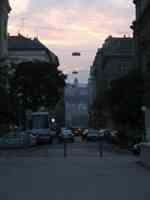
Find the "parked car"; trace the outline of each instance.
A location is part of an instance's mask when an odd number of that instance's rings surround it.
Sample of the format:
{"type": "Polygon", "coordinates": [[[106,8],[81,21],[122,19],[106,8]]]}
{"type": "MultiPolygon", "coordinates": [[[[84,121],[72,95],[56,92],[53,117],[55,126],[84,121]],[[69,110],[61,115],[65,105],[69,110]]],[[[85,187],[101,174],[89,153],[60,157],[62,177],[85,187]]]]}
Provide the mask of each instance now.
{"type": "Polygon", "coordinates": [[[111,137],[116,137],[119,133],[119,131],[115,130],[111,130],[110,133],[111,137]]]}
{"type": "Polygon", "coordinates": [[[104,135],[110,134],[111,129],[100,129],[99,132],[99,134],[106,134],[104,135]]]}
{"type": "Polygon", "coordinates": [[[27,142],[25,143],[29,143],[32,147],[33,146],[37,145],[37,136],[32,134],[33,133],[28,133],[25,131],[23,132],[21,132],[20,135],[23,139],[25,141],[27,142]]]}
{"type": "Polygon", "coordinates": [[[88,129],[84,129],[81,135],[82,142],[86,140],[88,132],[88,129]]]}
{"type": "Polygon", "coordinates": [[[59,140],[62,142],[67,141],[68,142],[69,141],[74,142],[74,136],[71,130],[66,128],[61,128],[61,131],[59,135],[59,140]]]}
{"type": "Polygon", "coordinates": [[[82,135],[87,135],[88,133],[88,129],[84,129],[82,133],[82,135]]]}
{"type": "Polygon", "coordinates": [[[72,128],[72,131],[75,136],[81,136],[83,131],[83,129],[81,128],[72,128]]]}
{"type": "Polygon", "coordinates": [[[51,143],[52,139],[52,137],[49,132],[49,129],[34,129],[30,130],[26,133],[31,134],[36,137],[37,142],[38,144],[45,143],[51,143]]]}
{"type": "Polygon", "coordinates": [[[25,132],[21,132],[19,133],[9,133],[9,134],[2,137],[0,137],[0,149],[11,148],[11,149],[16,148],[23,148],[35,146],[37,143],[36,136],[35,138],[32,134],[28,134],[25,132]]]}
{"type": "Polygon", "coordinates": [[[103,136],[105,140],[109,140],[110,138],[111,132],[110,134],[111,130],[109,129],[100,129],[99,132],[99,136],[103,136]]]}
{"type": "Polygon", "coordinates": [[[115,130],[111,130],[110,133],[109,141],[114,144],[119,144],[119,139],[120,141],[119,136],[120,135],[119,131],[115,130]]]}
{"type": "Polygon", "coordinates": [[[94,129],[88,129],[87,136],[86,137],[87,141],[97,141],[99,133],[98,130],[94,129]]]}
{"type": "Polygon", "coordinates": [[[138,144],[135,144],[130,147],[129,148],[129,152],[130,150],[133,154],[134,155],[140,155],[141,151],[141,143],[136,143],[138,144]]]}
{"type": "Polygon", "coordinates": [[[106,141],[112,143],[117,141],[118,139],[119,131],[115,130],[107,129],[100,129],[99,132],[99,136],[103,136],[106,141]]]}

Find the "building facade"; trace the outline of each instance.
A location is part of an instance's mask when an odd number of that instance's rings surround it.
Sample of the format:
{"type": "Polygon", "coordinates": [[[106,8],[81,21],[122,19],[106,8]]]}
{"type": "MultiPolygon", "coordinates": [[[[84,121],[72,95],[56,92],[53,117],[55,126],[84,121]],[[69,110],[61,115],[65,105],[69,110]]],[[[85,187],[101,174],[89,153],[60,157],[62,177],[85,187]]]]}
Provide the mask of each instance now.
{"type": "Polygon", "coordinates": [[[149,142],[150,140],[150,25],[149,21],[150,17],[150,1],[148,0],[134,0],[134,1],[136,8],[136,20],[133,24],[134,36],[136,43],[136,52],[137,58],[136,56],[137,66],[143,75],[144,85],[144,91],[143,104],[142,108],[144,108],[143,110],[145,113],[145,117],[146,135],[147,137],[146,138],[149,142]]]}
{"type": "Polygon", "coordinates": [[[127,37],[119,38],[115,38],[111,36],[109,36],[105,41],[101,50],[101,58],[100,56],[101,62],[101,66],[100,74],[98,73],[99,78],[97,79],[106,81],[106,88],[112,87],[111,86],[111,81],[119,79],[124,76],[128,74],[129,70],[133,69],[134,65],[134,42],[133,38],[125,38],[127,37]]]}
{"type": "Polygon", "coordinates": [[[87,128],[88,126],[88,89],[87,85],[83,85],[78,83],[77,79],[75,79],[74,84],[66,84],[65,93],[65,117],[66,127],[76,127],[87,128]]]}
{"type": "Polygon", "coordinates": [[[109,116],[109,111],[106,109],[108,108],[107,104],[103,98],[104,97],[104,93],[110,89],[111,89],[111,87],[112,81],[117,80],[127,75],[129,71],[133,69],[135,66],[134,62],[135,49],[134,51],[135,46],[133,38],[122,37],[118,38],[110,36],[105,40],[105,41],[102,47],[103,48],[98,49],[92,68],[92,72],[94,75],[95,86],[96,92],[95,91],[96,97],[93,103],[95,106],[93,104],[93,109],[96,108],[95,111],[91,110],[92,114],[93,121],[95,121],[96,125],[93,126],[100,126],[105,124],[101,119],[107,118],[107,122],[108,124],[104,126],[111,126],[111,116],[109,116]],[[105,106],[100,103],[102,100],[105,105],[105,106]],[[100,122],[96,123],[99,117],[100,122]],[[101,112],[99,114],[99,112],[101,108],[101,112]]]}
{"type": "Polygon", "coordinates": [[[10,11],[11,10],[10,7],[8,0],[1,0],[0,3],[0,62],[3,62],[7,57],[7,52],[8,54],[7,47],[8,49],[7,42],[7,35],[8,37],[7,30],[8,14],[10,11]]]}
{"type": "Polygon", "coordinates": [[[88,96],[89,100],[88,105],[89,103],[89,110],[90,108],[93,104],[94,100],[95,102],[96,96],[96,76],[95,71],[93,66],[91,66],[89,75],[88,84],[88,96]]]}

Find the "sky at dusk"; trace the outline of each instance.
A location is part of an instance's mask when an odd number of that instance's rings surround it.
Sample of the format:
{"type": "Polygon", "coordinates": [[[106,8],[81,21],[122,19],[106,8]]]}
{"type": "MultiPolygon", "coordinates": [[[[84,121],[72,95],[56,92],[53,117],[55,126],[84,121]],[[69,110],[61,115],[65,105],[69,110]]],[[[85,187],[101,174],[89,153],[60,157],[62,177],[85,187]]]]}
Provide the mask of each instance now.
{"type": "Polygon", "coordinates": [[[132,32],[129,27],[134,19],[134,6],[131,0],[61,0],[10,0],[10,4],[12,9],[9,20],[9,33],[14,35],[19,32],[28,37],[37,37],[51,50],[59,57],[60,63],[60,68],[66,73],[71,73],[75,69],[80,71],[79,75],[79,79],[83,82],[87,81],[88,74],[90,66],[92,63],[97,50],[109,35],[116,36],[122,36],[125,34],[128,36],[132,36],[132,32]],[[79,51],[82,53],[80,57],[72,57],[72,52],[79,51]]]}

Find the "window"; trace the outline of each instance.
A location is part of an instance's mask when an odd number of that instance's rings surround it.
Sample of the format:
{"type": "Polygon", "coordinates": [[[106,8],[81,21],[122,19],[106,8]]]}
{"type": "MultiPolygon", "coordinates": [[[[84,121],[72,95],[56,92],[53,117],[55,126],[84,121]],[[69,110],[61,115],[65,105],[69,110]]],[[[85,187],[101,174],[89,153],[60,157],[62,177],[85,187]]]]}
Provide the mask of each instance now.
{"type": "Polygon", "coordinates": [[[32,128],[35,129],[42,129],[49,128],[49,126],[48,115],[35,115],[37,116],[32,116],[32,128]]]}
{"type": "Polygon", "coordinates": [[[121,73],[127,73],[128,71],[128,69],[126,65],[122,65],[121,67],[121,71],[120,69],[121,73]]]}

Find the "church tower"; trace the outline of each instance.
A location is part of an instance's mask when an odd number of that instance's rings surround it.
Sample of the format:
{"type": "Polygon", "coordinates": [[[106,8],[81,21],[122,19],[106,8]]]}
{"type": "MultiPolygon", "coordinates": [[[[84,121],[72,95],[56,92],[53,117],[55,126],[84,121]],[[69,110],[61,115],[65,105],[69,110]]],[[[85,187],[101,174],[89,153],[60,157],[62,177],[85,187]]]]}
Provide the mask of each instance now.
{"type": "Polygon", "coordinates": [[[8,36],[7,29],[8,19],[8,15],[11,9],[9,3],[9,1],[7,0],[0,0],[0,62],[4,60],[7,56],[8,46],[8,36]]]}
{"type": "Polygon", "coordinates": [[[78,78],[75,78],[74,81],[74,86],[77,87],[79,86],[79,83],[78,78]]]}

